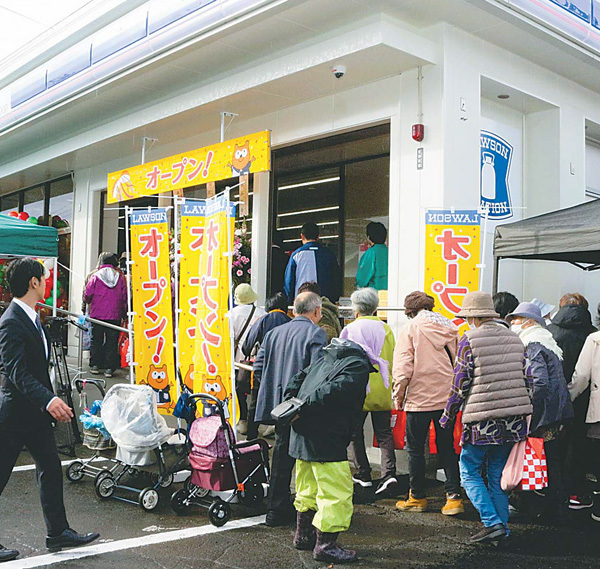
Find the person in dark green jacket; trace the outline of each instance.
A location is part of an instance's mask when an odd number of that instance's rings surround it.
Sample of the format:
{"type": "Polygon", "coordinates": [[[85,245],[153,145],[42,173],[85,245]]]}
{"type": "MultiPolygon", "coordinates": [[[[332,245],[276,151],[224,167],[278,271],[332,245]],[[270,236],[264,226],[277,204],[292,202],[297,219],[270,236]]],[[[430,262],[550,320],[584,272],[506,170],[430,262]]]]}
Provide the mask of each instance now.
{"type": "Polygon", "coordinates": [[[378,290],[388,290],[388,248],[385,244],[387,237],[387,231],[384,225],[378,222],[371,222],[367,225],[366,232],[370,247],[362,256],[360,260],[356,276],[356,288],[363,288],[368,287],[378,290]]]}
{"type": "Polygon", "coordinates": [[[289,448],[290,456],[296,459],[296,496],[294,504],[297,511],[297,527],[293,545],[298,549],[307,550],[313,549],[313,556],[316,560],[337,563],[348,563],[358,559],[355,551],[342,549],[336,542],[339,532],[346,531],[349,527],[353,511],[352,499],[353,483],[347,456],[347,450],[364,403],[369,375],[374,369],[365,350],[357,344],[348,340],[333,339],[330,345],[323,349],[323,357],[300,372],[290,380],[284,398],[297,397],[306,401],[298,420],[292,423],[289,448]]]}

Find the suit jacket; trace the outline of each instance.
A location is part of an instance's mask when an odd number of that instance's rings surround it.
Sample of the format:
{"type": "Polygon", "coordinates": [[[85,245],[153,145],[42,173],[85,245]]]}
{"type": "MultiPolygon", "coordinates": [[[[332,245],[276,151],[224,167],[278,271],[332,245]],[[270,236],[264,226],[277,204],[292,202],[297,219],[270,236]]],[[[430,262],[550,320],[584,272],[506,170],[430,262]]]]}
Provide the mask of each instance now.
{"type": "Polygon", "coordinates": [[[256,395],[256,403],[255,420],[262,423],[273,424],[270,413],[273,408],[283,401],[283,395],[287,387],[288,381],[300,371],[318,359],[322,356],[322,349],[327,343],[326,333],[305,316],[298,316],[288,323],[279,326],[273,329],[266,334],[253,366],[254,374],[254,381],[253,390],[256,395]]]}
{"type": "MultiPolygon", "coordinates": [[[[20,431],[47,428],[51,425],[52,419],[46,408],[54,394],[48,371],[48,359],[45,352],[43,341],[35,325],[22,308],[12,302],[0,320],[0,378],[1,382],[0,393],[0,431],[20,431]]],[[[51,347],[47,337],[48,347],[51,347]]]]}

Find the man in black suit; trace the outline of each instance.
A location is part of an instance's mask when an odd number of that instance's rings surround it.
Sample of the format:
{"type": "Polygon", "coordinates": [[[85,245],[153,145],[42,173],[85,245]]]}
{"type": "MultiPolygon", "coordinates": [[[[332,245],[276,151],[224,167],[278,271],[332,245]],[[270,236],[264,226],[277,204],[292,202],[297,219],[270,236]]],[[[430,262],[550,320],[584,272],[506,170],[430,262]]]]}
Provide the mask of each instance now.
{"type": "MultiPolygon", "coordinates": [[[[27,447],[35,462],[43,512],[47,530],[46,547],[51,551],[58,551],[63,548],[86,544],[99,537],[98,533],[80,534],[69,528],[63,502],[62,471],[52,428],[52,420],[67,422],[74,416],[70,407],[54,394],[48,371],[49,343],[35,310],[37,302],[43,301],[45,286],[45,269],[41,263],[32,258],[21,258],[10,263],[5,274],[14,298],[0,320],[0,362],[1,366],[0,409],[0,495],[9,480],[15,463],[23,446],[27,447]]],[[[8,561],[18,556],[20,552],[0,546],[0,561],[8,561]]]]}

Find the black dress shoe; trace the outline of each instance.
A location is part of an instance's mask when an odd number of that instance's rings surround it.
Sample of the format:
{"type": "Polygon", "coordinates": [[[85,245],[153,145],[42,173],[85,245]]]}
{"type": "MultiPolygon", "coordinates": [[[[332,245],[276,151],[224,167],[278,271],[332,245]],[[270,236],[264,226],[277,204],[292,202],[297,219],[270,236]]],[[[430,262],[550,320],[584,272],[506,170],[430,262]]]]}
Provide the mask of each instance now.
{"type": "Polygon", "coordinates": [[[46,537],[46,546],[50,552],[55,552],[67,547],[74,547],[87,544],[98,538],[100,534],[96,533],[79,534],[75,530],[68,528],[58,536],[52,537],[46,537]]]}
{"type": "Polygon", "coordinates": [[[13,560],[14,559],[19,555],[19,551],[12,549],[8,549],[1,545],[0,546],[0,562],[13,560]]]}

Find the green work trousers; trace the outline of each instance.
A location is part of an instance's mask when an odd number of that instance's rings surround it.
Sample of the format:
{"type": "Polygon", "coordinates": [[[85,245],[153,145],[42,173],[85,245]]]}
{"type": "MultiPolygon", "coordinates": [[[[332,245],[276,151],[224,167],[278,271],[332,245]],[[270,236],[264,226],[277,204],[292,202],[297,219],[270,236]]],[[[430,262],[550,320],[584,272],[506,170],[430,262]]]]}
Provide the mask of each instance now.
{"type": "Polygon", "coordinates": [[[353,510],[353,483],[348,461],[336,462],[309,462],[301,460],[296,460],[296,495],[294,505],[297,511],[304,512],[310,510],[317,511],[312,524],[323,533],[336,533],[348,530],[351,521],[353,510]]]}

